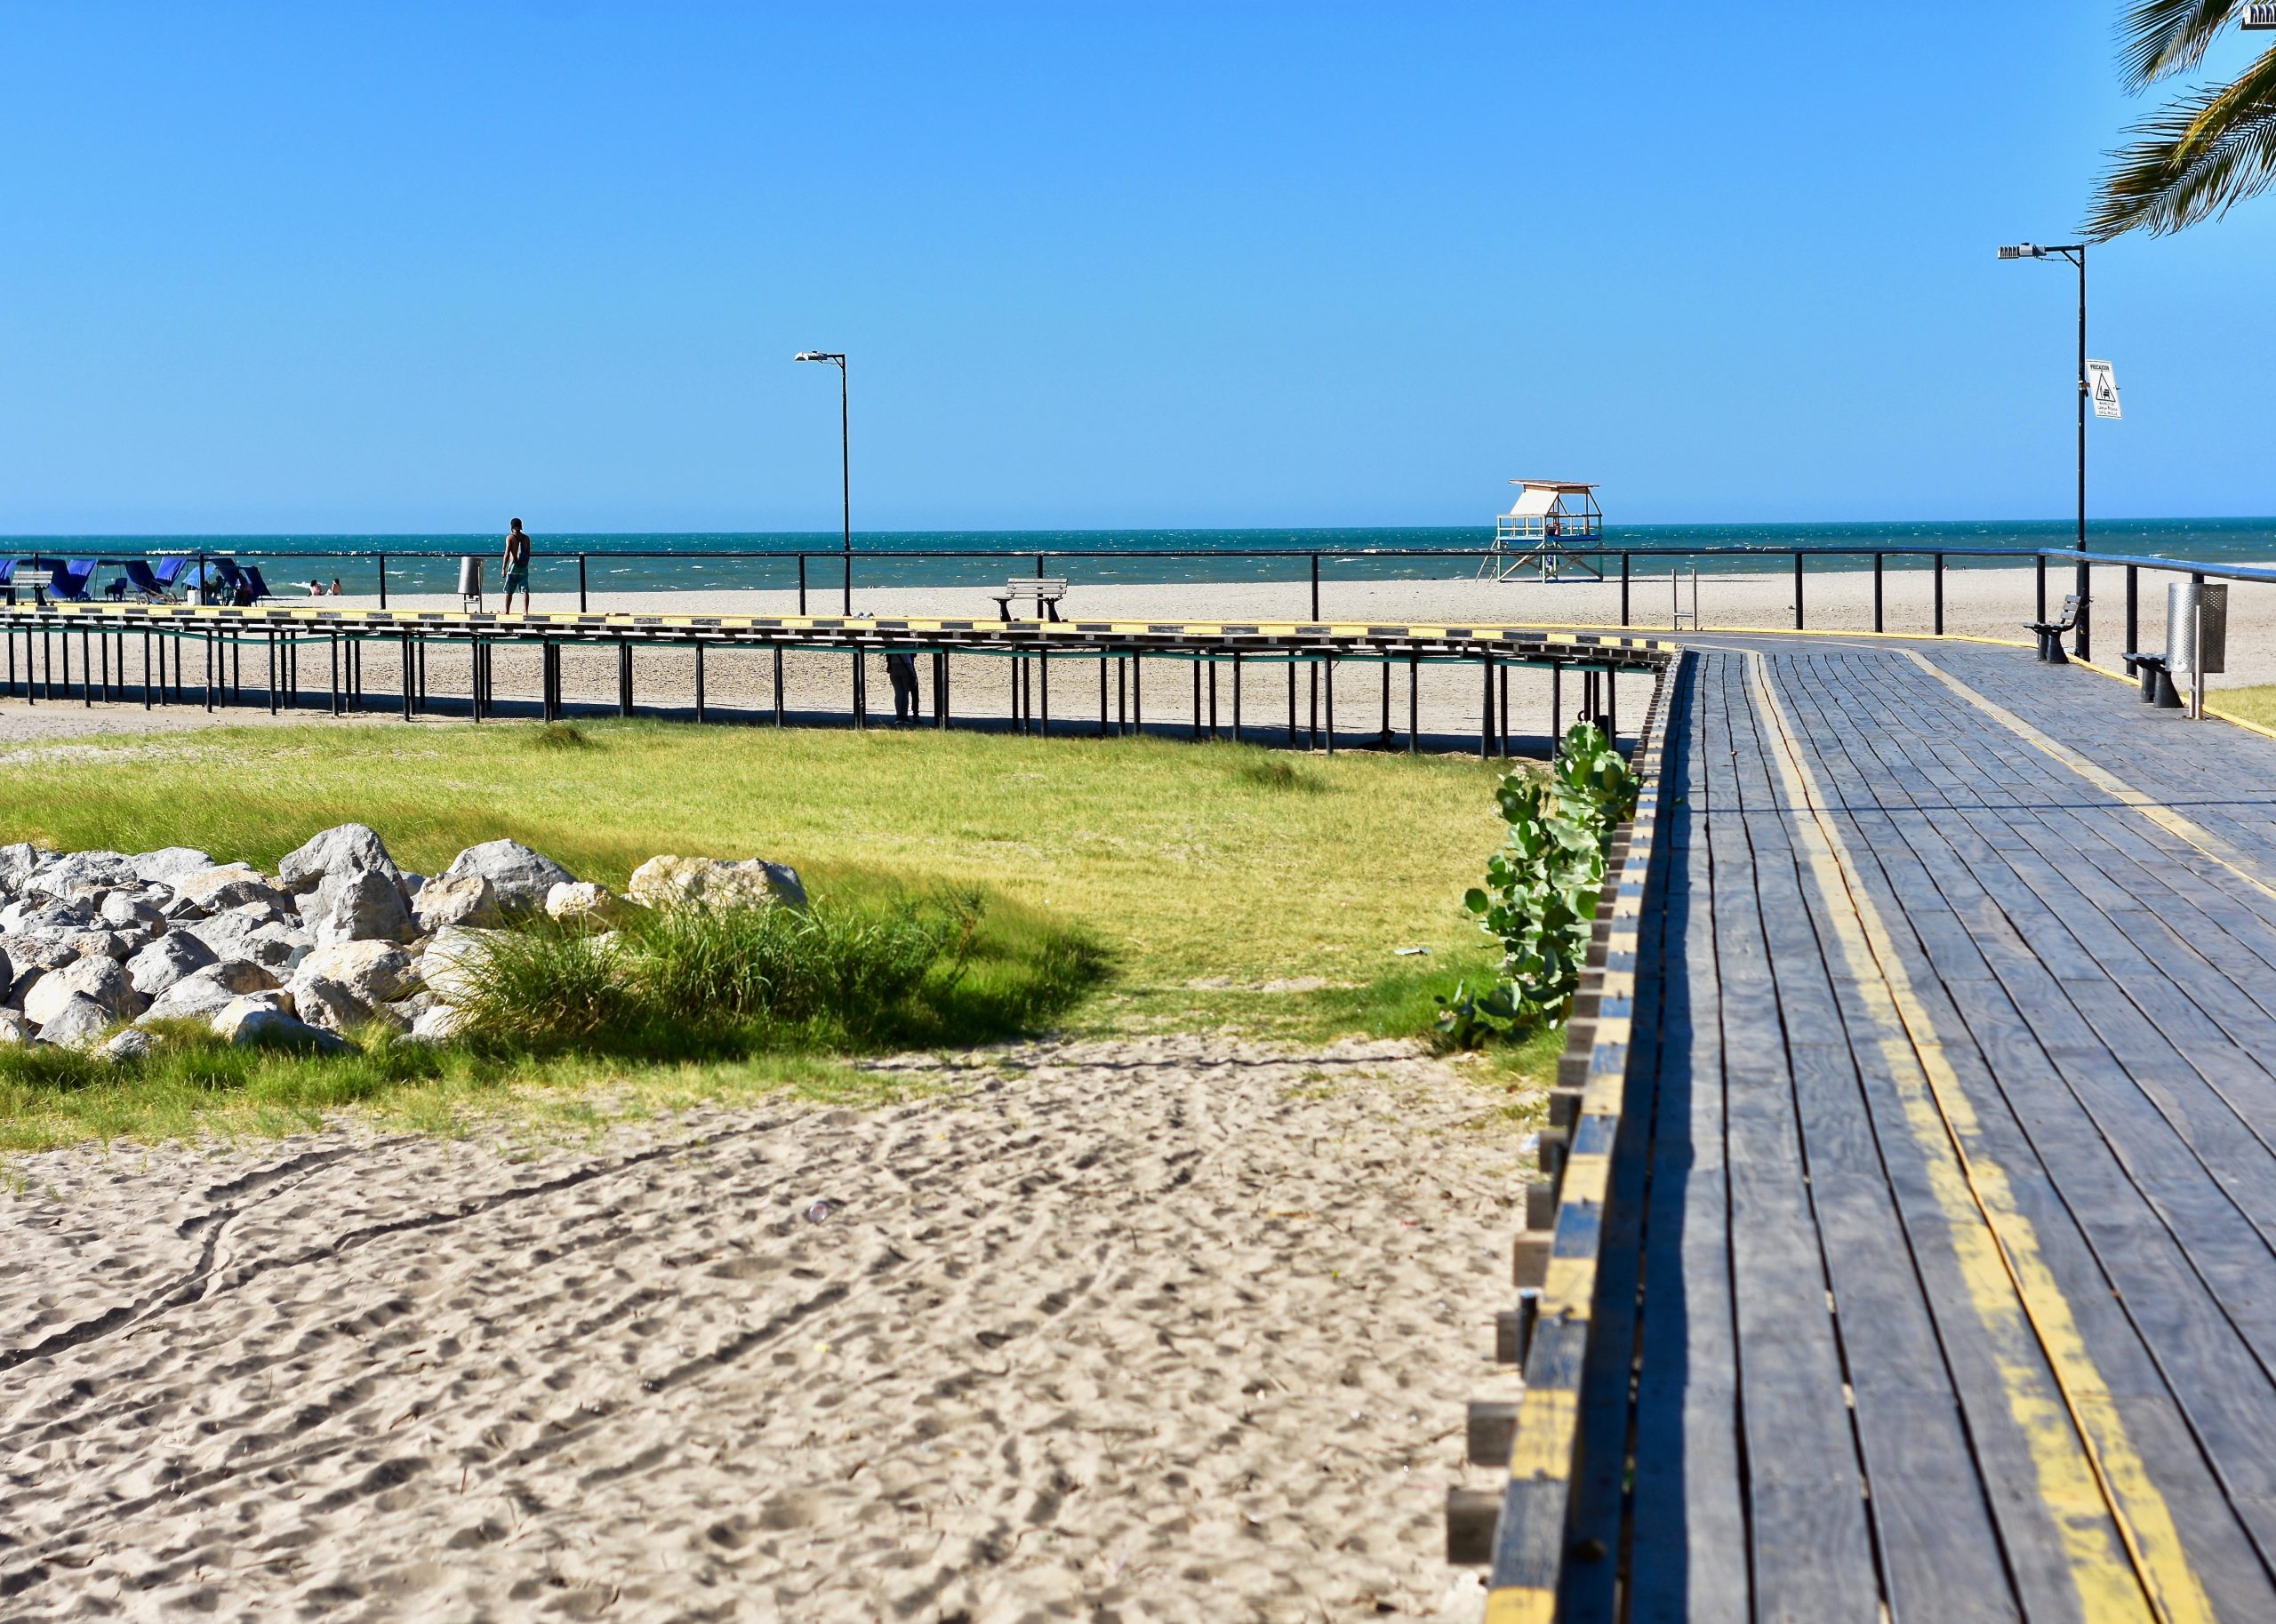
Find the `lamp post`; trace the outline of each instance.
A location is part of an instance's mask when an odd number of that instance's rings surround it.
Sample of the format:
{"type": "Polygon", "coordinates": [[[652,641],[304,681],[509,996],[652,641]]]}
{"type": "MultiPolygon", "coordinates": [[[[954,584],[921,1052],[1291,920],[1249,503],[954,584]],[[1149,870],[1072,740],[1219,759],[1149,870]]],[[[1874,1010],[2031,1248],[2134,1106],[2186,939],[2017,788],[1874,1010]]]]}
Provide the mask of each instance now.
{"type": "MultiPolygon", "coordinates": [[[[2075,589],[2080,600],[2075,651],[2080,660],[2090,659],[2088,568],[2083,556],[2087,550],[2086,487],[2087,417],[2089,386],[2087,372],[2087,244],[2044,245],[2025,243],[1999,247],[2000,260],[2063,260],[2075,266],[2078,273],[2077,491],[2076,548],[2082,556],[2077,567],[2075,589]]],[[[2043,604],[2040,611],[2042,620],[2046,616],[2043,604]]]]}
{"type": "Polygon", "coordinates": [[[796,355],[793,361],[834,364],[841,372],[841,463],[844,526],[844,583],[843,612],[850,618],[852,554],[850,519],[850,435],[845,354],[807,350],[796,355]]]}

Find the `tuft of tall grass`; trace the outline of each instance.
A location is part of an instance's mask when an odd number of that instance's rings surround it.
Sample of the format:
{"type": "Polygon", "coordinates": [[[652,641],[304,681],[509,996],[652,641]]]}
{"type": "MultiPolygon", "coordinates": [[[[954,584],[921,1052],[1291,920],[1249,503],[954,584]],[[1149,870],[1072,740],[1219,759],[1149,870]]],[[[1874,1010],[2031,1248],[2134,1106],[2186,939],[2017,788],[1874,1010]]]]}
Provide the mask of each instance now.
{"type": "Polygon", "coordinates": [[[1105,959],[1081,933],[1065,928],[987,932],[984,894],[968,887],[926,895],[817,900],[805,911],[778,907],[642,910],[606,937],[575,934],[545,921],[483,936],[459,964],[453,996],[474,1043],[533,1052],[563,1049],[659,1060],[773,1052],[853,1052],[910,1043],[985,1040],[1010,1036],[1070,1006],[1103,972],[1105,959]]]}
{"type": "Polygon", "coordinates": [[[582,751],[597,748],[597,741],[573,722],[556,721],[541,724],[527,733],[526,740],[531,748],[543,751],[582,751]]]}
{"type": "Polygon", "coordinates": [[[1233,776],[1243,784],[1277,793],[1321,794],[1328,785],[1320,774],[1279,756],[1258,752],[1239,762],[1233,776]]]}

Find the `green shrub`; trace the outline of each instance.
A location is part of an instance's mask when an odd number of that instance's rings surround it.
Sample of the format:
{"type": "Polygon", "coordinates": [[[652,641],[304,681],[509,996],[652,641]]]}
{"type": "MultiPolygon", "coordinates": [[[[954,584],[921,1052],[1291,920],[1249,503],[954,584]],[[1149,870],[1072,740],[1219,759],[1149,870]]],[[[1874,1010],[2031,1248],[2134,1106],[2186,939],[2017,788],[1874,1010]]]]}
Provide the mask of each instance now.
{"type": "Polygon", "coordinates": [[[1472,990],[1465,982],[1442,1002],[1437,1028],[1447,1042],[1469,1048],[1489,1037],[1513,1037],[1565,1020],[1583,962],[1607,867],[1610,834],[1635,808],[1640,780],[1599,729],[1584,722],[1567,732],[1549,771],[1509,773],[1496,788],[1496,800],[1509,829],[1503,846],[1488,861],[1487,886],[1468,891],[1463,905],[1503,946],[1501,973],[1490,985],[1472,990]]]}
{"type": "Polygon", "coordinates": [[[654,1059],[684,1059],[785,1050],[851,1052],[910,1041],[972,1041],[1010,1035],[1029,1020],[1071,1004],[1103,968],[1100,956],[1068,932],[1022,942],[984,940],[985,900],[978,891],[958,889],[919,898],[890,896],[841,902],[819,898],[805,911],[779,907],[639,910],[609,936],[582,935],[542,920],[480,938],[461,962],[452,1000],[466,1017],[466,1036],[477,1045],[530,1052],[564,1049],[654,1059]],[[968,997],[963,983],[977,964],[983,987],[968,997]]]}

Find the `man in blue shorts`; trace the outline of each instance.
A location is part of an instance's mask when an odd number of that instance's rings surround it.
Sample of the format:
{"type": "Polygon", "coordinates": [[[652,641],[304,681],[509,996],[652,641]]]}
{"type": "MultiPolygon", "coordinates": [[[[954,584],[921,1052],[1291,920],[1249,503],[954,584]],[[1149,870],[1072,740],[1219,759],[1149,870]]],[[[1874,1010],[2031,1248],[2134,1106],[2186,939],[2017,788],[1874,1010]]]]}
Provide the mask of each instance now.
{"type": "Polygon", "coordinates": [[[529,572],[532,551],[530,540],[524,531],[522,519],[517,517],[510,519],[509,532],[505,540],[503,560],[505,612],[511,613],[513,595],[518,588],[523,597],[523,612],[530,612],[529,572]]]}

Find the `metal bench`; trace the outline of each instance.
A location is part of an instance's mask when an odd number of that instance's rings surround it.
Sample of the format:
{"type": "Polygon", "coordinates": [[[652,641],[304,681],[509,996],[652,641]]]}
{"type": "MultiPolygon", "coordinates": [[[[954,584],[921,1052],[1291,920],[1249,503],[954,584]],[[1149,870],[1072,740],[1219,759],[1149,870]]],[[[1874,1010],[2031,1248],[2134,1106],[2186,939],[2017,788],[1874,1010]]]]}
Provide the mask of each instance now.
{"type": "Polygon", "coordinates": [[[53,572],[48,570],[19,568],[12,574],[11,588],[29,588],[33,594],[35,604],[44,607],[46,602],[45,593],[53,582],[53,572]]]}
{"type": "Polygon", "coordinates": [[[2038,659],[2048,663],[2069,663],[2068,657],[2062,646],[2061,637],[2075,628],[2089,600],[2079,594],[2071,594],[2064,598],[2059,621],[2036,621],[2024,623],[2025,628],[2034,631],[2038,639],[2038,659]]]}
{"type": "Polygon", "coordinates": [[[1012,606],[1022,598],[1032,599],[1037,606],[1037,619],[1059,621],[1058,604],[1064,597],[1070,583],[1067,578],[1030,577],[1007,580],[1004,592],[991,595],[999,610],[999,619],[1007,622],[1013,619],[1012,606]]]}
{"type": "Polygon", "coordinates": [[[2141,700],[2161,708],[2181,708],[2184,704],[2173,682],[2165,654],[2135,651],[2123,656],[2130,672],[2138,676],[2141,700]]]}

